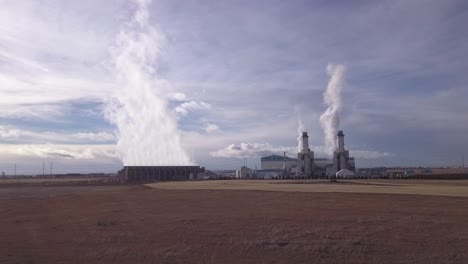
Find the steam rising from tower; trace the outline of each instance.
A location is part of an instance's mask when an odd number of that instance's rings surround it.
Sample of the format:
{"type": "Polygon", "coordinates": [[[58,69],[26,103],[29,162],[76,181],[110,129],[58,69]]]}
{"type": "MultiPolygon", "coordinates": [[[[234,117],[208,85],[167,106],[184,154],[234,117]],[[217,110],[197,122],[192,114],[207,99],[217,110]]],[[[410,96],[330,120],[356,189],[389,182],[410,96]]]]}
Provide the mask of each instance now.
{"type": "Polygon", "coordinates": [[[323,95],[325,104],[327,105],[326,111],[320,116],[320,120],[325,136],[325,149],[328,154],[332,154],[337,147],[337,139],[336,137],[339,126],[339,113],[342,108],[342,102],[341,93],[344,85],[344,81],[346,69],[345,65],[337,64],[328,64],[327,68],[327,72],[330,78],[327,88],[323,95]]]}
{"type": "Polygon", "coordinates": [[[175,116],[169,111],[166,96],[170,88],[169,82],[157,77],[154,64],[159,55],[161,45],[165,37],[148,23],[149,16],[148,7],[150,0],[136,0],[137,9],[132,20],[125,24],[117,37],[115,46],[111,50],[114,68],[119,86],[107,103],[106,112],[106,117],[109,121],[117,126],[118,131],[117,154],[125,165],[188,165],[192,163],[181,145],[175,116]]]}
{"type": "Polygon", "coordinates": [[[297,127],[298,135],[299,135],[297,139],[298,143],[298,152],[301,152],[303,148],[302,143],[302,139],[303,133],[305,130],[304,126],[301,119],[300,121],[299,119],[298,124],[298,129],[297,127]]]}

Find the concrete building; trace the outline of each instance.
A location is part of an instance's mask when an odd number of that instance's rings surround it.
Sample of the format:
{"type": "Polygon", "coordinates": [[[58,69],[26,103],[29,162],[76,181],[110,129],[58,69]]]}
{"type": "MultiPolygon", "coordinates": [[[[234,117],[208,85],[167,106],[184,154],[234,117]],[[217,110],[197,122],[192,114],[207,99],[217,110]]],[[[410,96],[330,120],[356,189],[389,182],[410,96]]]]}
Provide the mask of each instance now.
{"type": "Polygon", "coordinates": [[[254,178],[257,179],[283,179],[284,177],[284,172],[283,170],[271,169],[268,169],[264,170],[256,170],[254,173],[254,178]]]}
{"type": "Polygon", "coordinates": [[[314,175],[314,152],[310,150],[308,143],[308,136],[307,132],[303,132],[301,138],[302,144],[301,148],[303,149],[298,153],[297,163],[298,161],[297,171],[296,176],[300,176],[308,178],[312,178],[314,175]]]}
{"type": "Polygon", "coordinates": [[[297,159],[292,158],[288,157],[284,154],[284,156],[277,155],[273,155],[262,157],[261,158],[261,170],[282,170],[286,169],[287,172],[291,172],[296,170],[297,166],[297,159]]]}
{"type": "Polygon", "coordinates": [[[143,182],[166,181],[189,180],[197,179],[199,174],[205,171],[205,167],[195,166],[124,166],[124,168],[118,172],[118,177],[120,182],[143,182]]]}
{"type": "Polygon", "coordinates": [[[242,167],[236,170],[236,179],[244,179],[251,178],[253,177],[254,171],[251,169],[245,166],[242,166],[242,167]]]}
{"type": "Polygon", "coordinates": [[[344,135],[343,131],[339,130],[337,134],[338,146],[337,150],[334,151],[333,156],[333,162],[334,168],[333,166],[334,173],[335,173],[343,169],[351,171],[355,171],[355,163],[354,158],[349,156],[349,150],[345,150],[344,143],[344,135]]]}
{"type": "Polygon", "coordinates": [[[325,158],[315,158],[314,161],[314,177],[317,178],[324,178],[328,176],[326,175],[333,175],[334,171],[333,160],[325,158]]]}

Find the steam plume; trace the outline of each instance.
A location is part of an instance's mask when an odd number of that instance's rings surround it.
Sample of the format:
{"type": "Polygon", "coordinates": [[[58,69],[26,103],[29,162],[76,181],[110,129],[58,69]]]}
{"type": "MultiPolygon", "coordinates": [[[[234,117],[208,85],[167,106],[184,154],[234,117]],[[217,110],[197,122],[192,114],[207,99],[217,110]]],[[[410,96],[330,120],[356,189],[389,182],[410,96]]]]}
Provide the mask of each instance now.
{"type": "Polygon", "coordinates": [[[175,116],[168,110],[167,95],[170,91],[170,86],[168,82],[156,76],[154,65],[160,53],[161,45],[164,41],[164,36],[149,24],[149,17],[148,6],[151,0],[136,0],[137,9],[132,20],[124,25],[117,37],[115,46],[111,49],[111,53],[116,76],[119,86],[108,100],[106,110],[106,118],[118,128],[117,154],[125,165],[188,165],[192,163],[181,145],[175,116]]]}
{"type": "Polygon", "coordinates": [[[339,126],[339,114],[342,108],[342,102],[341,93],[344,85],[344,81],[346,70],[346,66],[339,64],[328,64],[327,68],[327,72],[330,78],[327,88],[323,95],[325,104],[327,105],[327,109],[325,111],[320,117],[321,125],[325,135],[325,150],[328,154],[332,154],[337,147],[336,136],[339,126]]]}
{"type": "Polygon", "coordinates": [[[304,126],[301,119],[300,121],[299,119],[298,124],[298,129],[297,127],[298,135],[299,135],[297,139],[298,143],[298,152],[301,152],[302,150],[302,132],[306,131],[305,130],[304,126]]]}

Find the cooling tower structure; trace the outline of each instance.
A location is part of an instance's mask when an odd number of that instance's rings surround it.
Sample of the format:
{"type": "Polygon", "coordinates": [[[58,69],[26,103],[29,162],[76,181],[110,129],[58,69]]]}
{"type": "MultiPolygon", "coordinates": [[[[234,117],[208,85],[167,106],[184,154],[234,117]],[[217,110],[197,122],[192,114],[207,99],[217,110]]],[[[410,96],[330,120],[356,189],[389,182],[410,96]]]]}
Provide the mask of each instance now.
{"type": "Polygon", "coordinates": [[[344,135],[343,131],[339,130],[337,134],[338,146],[336,150],[334,151],[333,156],[333,168],[335,173],[343,169],[351,171],[355,171],[355,165],[354,158],[349,156],[349,150],[345,150],[344,145],[344,135]]]}
{"type": "Polygon", "coordinates": [[[124,166],[124,168],[118,172],[118,176],[121,183],[143,183],[159,181],[175,181],[194,180],[198,179],[199,174],[205,172],[205,168],[198,166],[124,166]]]}
{"type": "Polygon", "coordinates": [[[302,138],[301,136],[302,145],[302,149],[298,154],[298,166],[296,175],[298,176],[301,175],[307,178],[312,178],[314,174],[314,152],[310,150],[308,143],[308,136],[307,132],[302,132],[302,138]]]}

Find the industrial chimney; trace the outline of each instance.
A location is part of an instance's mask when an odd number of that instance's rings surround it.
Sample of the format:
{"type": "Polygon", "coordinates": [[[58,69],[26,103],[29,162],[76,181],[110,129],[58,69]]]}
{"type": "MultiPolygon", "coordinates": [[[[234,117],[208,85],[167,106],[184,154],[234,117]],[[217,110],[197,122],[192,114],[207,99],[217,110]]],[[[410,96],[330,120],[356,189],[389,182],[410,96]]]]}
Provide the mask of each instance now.
{"type": "Polygon", "coordinates": [[[303,132],[302,135],[302,152],[305,153],[309,151],[308,138],[308,136],[307,132],[303,132]]]}
{"type": "Polygon", "coordinates": [[[337,135],[338,137],[338,152],[344,153],[343,152],[345,151],[344,146],[344,134],[342,130],[340,130],[337,135]]]}

